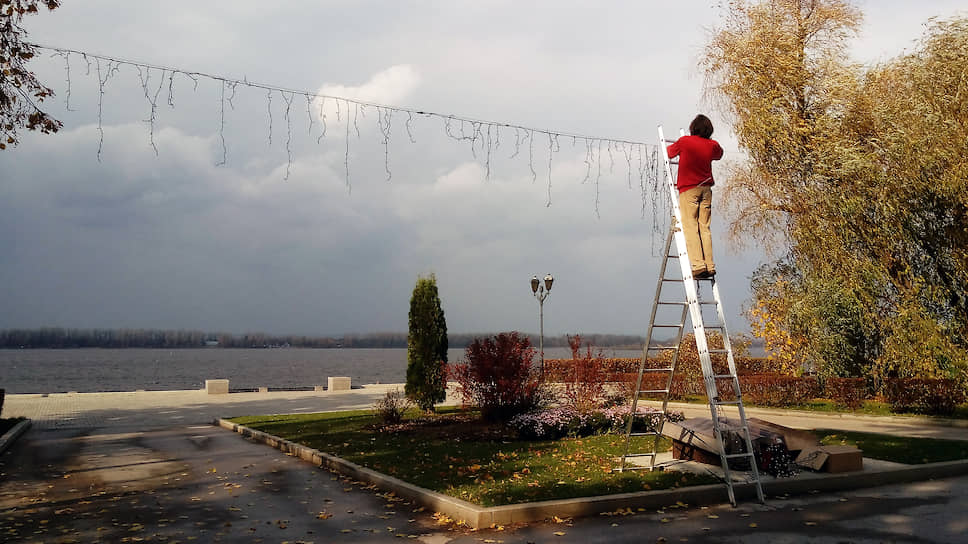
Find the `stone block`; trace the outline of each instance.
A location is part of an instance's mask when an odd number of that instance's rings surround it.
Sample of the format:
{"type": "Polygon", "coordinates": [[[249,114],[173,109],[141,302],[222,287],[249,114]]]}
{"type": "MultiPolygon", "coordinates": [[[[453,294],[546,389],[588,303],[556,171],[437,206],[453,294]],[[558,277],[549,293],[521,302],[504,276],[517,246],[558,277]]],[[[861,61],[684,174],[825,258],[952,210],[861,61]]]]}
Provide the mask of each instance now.
{"type": "Polygon", "coordinates": [[[327,389],[331,391],[351,390],[351,377],[328,377],[328,385],[327,389]]]}
{"type": "Polygon", "coordinates": [[[228,394],[229,390],[229,379],[207,379],[205,382],[205,389],[208,394],[228,394]]]}

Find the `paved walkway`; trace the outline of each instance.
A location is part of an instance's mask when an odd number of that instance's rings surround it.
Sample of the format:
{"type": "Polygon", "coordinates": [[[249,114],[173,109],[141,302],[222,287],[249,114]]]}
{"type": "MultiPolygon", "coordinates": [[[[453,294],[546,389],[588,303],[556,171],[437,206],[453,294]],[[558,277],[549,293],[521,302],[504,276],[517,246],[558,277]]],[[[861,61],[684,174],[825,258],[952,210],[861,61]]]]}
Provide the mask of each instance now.
{"type": "MultiPolygon", "coordinates": [[[[378,385],[345,392],[292,392],[240,393],[216,396],[194,391],[31,395],[9,395],[3,416],[26,415],[37,424],[0,458],[0,542],[17,542],[393,542],[401,538],[430,544],[578,542],[782,542],[964,542],[968,531],[968,477],[840,493],[770,499],[766,505],[742,504],[738,507],[684,508],[672,505],[664,510],[472,532],[439,527],[430,513],[376,490],[330,473],[209,424],[213,417],[368,408],[394,385],[378,385]]],[[[748,414],[785,425],[871,431],[968,440],[967,428],[929,425],[916,418],[880,418],[822,415],[751,409],[748,414]]],[[[683,405],[688,417],[708,415],[706,407],[683,405]]]]}
{"type": "Polygon", "coordinates": [[[33,420],[35,426],[41,429],[91,427],[133,427],[148,429],[184,424],[209,423],[218,417],[290,413],[307,413],[337,410],[368,409],[389,390],[402,389],[402,384],[377,384],[347,391],[279,391],[209,395],[203,390],[117,392],[105,393],[72,393],[7,395],[3,417],[25,416],[33,420]]]}
{"type": "MultiPolygon", "coordinates": [[[[827,414],[814,412],[760,408],[746,408],[747,417],[755,417],[793,428],[810,429],[830,429],[867,432],[927,438],[937,438],[968,441],[968,420],[950,420],[917,416],[870,416],[847,414],[827,414]]],[[[687,418],[698,417],[710,418],[709,405],[670,403],[669,410],[681,410],[687,418]]]]}

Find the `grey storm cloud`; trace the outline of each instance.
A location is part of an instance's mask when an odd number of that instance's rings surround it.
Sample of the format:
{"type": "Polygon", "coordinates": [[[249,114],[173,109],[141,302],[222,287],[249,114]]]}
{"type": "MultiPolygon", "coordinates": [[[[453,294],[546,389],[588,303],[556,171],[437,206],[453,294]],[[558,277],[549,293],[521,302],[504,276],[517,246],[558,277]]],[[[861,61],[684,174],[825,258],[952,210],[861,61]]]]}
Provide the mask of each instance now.
{"type": "MultiPolygon", "coordinates": [[[[286,95],[179,74],[166,82],[160,69],[141,71],[123,64],[99,93],[97,61],[76,55],[37,57],[31,66],[58,94],[47,106],[66,126],[54,136],[28,136],[16,150],[0,153],[0,327],[145,327],[317,334],[405,330],[410,292],[418,274],[436,273],[450,331],[537,330],[537,308],[527,283],[532,274],[555,274],[555,290],[545,305],[545,332],[645,333],[659,260],[653,254],[653,196],[630,171],[622,149],[590,150],[582,142],[505,129],[492,156],[448,137],[442,117],[393,115],[386,145],[375,108],[348,110],[336,101],[308,103],[297,94],[287,112],[286,95]]],[[[252,0],[150,3],[87,0],[27,19],[32,41],[170,67],[414,109],[586,135],[654,143],[657,123],[676,129],[705,107],[696,60],[721,11],[711,2],[459,2],[295,2],[272,6],[252,0]]],[[[920,33],[919,21],[957,8],[954,2],[940,2],[932,9],[895,1],[891,17],[870,11],[868,36],[857,47],[868,59],[895,54],[920,33]]],[[[764,256],[756,249],[736,254],[720,238],[716,246],[731,329],[748,329],[741,311],[749,296],[749,275],[764,256]]],[[[736,147],[727,122],[715,118],[719,138],[729,150],[736,147]]]]}

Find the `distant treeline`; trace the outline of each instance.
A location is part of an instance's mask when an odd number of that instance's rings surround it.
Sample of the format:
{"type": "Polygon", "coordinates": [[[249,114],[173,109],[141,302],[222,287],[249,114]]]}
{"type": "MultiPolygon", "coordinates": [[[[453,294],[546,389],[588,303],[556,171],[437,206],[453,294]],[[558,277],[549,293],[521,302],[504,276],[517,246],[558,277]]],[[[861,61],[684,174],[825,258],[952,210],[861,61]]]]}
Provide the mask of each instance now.
{"type": "MultiPolygon", "coordinates": [[[[299,347],[308,348],[407,348],[407,334],[389,332],[347,335],[340,337],[332,337],[254,333],[236,334],[187,330],[39,328],[35,329],[12,329],[0,330],[0,348],[15,349],[37,348],[48,349],[97,348],[195,348],[203,347],[248,348],[299,347]]],[[[583,339],[598,347],[627,347],[638,350],[644,339],[639,336],[606,334],[582,334],[583,339]]],[[[447,336],[450,348],[464,348],[476,338],[492,336],[496,333],[452,333],[447,336]]],[[[545,336],[544,347],[568,347],[567,336],[545,336]]],[[[536,349],[538,345],[538,335],[529,335],[536,349]]]]}

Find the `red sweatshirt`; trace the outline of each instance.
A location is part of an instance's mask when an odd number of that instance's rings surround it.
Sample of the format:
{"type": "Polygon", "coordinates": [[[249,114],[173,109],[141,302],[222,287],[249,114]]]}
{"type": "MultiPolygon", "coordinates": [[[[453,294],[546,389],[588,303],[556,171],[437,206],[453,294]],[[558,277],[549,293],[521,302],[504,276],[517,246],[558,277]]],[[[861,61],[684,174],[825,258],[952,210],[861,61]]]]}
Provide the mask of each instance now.
{"type": "Polygon", "coordinates": [[[679,156],[677,187],[680,193],[699,185],[714,185],[711,162],[722,158],[723,151],[719,144],[714,140],[692,135],[681,136],[675,143],[667,146],[667,152],[670,159],[679,156]]]}

